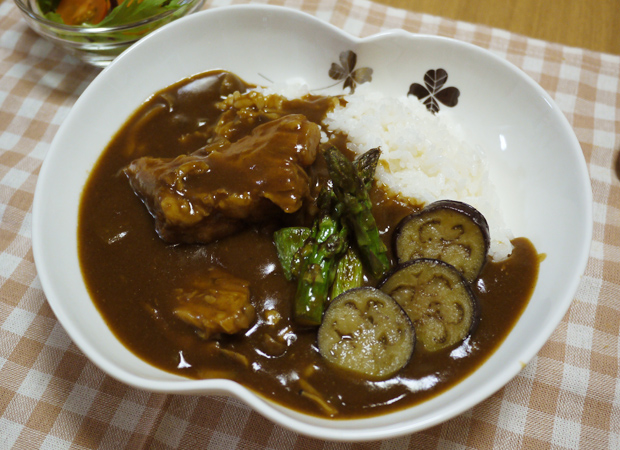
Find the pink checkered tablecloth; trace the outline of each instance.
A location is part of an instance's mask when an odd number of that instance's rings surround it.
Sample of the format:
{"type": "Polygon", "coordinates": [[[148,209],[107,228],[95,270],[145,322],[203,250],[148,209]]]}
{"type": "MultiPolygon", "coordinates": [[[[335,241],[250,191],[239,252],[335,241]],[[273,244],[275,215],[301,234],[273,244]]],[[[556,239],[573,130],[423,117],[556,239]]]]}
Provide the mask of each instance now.
{"type": "MultiPolygon", "coordinates": [[[[100,371],[73,344],[52,313],[39,282],[33,258],[31,240],[32,202],[38,171],[55,134],[73,104],[99,71],[74,60],[30,30],[12,1],[0,2],[0,448],[101,449],[199,448],[212,449],[566,449],[620,449],[620,169],[618,155],[620,147],[620,57],[534,40],[502,30],[389,8],[362,0],[281,0],[268,2],[301,9],[356,35],[363,36],[398,27],[413,32],[448,36],[481,46],[519,66],[554,98],[576,132],[588,165],[594,195],[594,233],[588,266],[572,305],[547,344],[514,380],[496,394],[455,419],[419,433],[380,442],[360,443],[338,443],[309,439],[275,425],[233,398],[165,395],[140,391],[121,384],[100,371]]],[[[247,2],[208,0],[206,8],[247,2]]]]}

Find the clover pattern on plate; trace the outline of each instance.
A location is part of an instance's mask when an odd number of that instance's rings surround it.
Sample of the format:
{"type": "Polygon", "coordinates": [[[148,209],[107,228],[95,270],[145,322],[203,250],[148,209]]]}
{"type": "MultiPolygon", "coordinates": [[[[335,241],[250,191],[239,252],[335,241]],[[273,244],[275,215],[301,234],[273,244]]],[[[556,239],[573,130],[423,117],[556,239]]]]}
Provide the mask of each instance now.
{"type": "Polygon", "coordinates": [[[328,73],[331,78],[338,81],[344,80],[343,89],[350,88],[350,92],[353,93],[357,85],[372,81],[373,68],[366,67],[355,69],[357,61],[357,57],[356,53],[350,50],[340,52],[339,59],[340,64],[332,63],[328,73]]]}
{"type": "Polygon", "coordinates": [[[437,113],[440,109],[439,102],[448,107],[453,107],[457,105],[460,92],[458,88],[454,87],[444,87],[448,78],[447,70],[440,68],[435,70],[433,69],[427,71],[424,76],[424,86],[420,84],[416,83],[411,84],[407,95],[413,95],[423,102],[427,109],[433,113],[437,113]]]}

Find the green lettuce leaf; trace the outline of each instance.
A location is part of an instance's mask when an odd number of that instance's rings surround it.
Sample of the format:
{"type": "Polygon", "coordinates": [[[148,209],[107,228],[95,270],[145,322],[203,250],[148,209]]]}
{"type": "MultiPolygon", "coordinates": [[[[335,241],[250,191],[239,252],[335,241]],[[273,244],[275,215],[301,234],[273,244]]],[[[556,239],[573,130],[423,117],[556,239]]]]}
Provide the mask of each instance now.
{"type": "Polygon", "coordinates": [[[96,25],[98,27],[109,27],[121,25],[139,21],[162,13],[169,10],[176,10],[186,2],[183,0],[125,0],[123,3],[113,9],[101,22],[96,25]]]}
{"type": "MultiPolygon", "coordinates": [[[[162,13],[169,10],[173,10],[177,9],[185,4],[188,0],[125,0],[123,3],[112,9],[108,15],[103,20],[97,24],[85,23],[80,26],[86,27],[112,27],[136,22],[162,13]]],[[[54,12],[61,0],[38,0],[39,7],[46,18],[49,20],[60,23],[64,23],[59,15],[54,12]]]]}
{"type": "Polygon", "coordinates": [[[45,16],[49,13],[53,13],[56,9],[57,8],[59,3],[60,3],[60,0],[38,0],[38,4],[41,11],[45,16]]]}

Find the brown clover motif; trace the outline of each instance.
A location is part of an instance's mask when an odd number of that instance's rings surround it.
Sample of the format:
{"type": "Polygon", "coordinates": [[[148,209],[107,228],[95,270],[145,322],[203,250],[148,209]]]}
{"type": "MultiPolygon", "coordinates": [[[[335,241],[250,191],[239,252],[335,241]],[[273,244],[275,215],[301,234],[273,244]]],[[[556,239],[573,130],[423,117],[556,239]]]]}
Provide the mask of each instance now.
{"type": "Polygon", "coordinates": [[[357,60],[357,56],[355,52],[350,50],[341,52],[339,56],[340,64],[332,63],[328,73],[331,78],[338,81],[344,80],[343,89],[349,87],[352,94],[355,90],[356,86],[372,80],[373,69],[367,67],[355,69],[357,60]]]}
{"type": "Polygon", "coordinates": [[[440,108],[438,101],[446,106],[453,107],[457,105],[460,92],[456,87],[449,87],[443,88],[448,78],[447,72],[440,68],[435,70],[429,70],[425,73],[424,80],[425,86],[415,83],[411,84],[407,95],[413,95],[423,102],[427,109],[434,114],[438,112],[440,108]]]}

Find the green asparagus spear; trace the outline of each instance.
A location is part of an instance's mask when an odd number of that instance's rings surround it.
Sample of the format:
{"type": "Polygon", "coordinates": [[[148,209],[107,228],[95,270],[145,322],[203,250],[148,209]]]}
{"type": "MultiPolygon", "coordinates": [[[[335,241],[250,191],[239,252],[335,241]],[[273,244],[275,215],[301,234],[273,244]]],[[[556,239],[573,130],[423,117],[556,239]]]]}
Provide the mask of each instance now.
{"type": "Polygon", "coordinates": [[[331,292],[331,298],[332,300],[342,293],[348,290],[360,287],[363,285],[363,272],[362,263],[358,255],[353,249],[349,247],[346,253],[341,258],[338,263],[335,277],[331,292]]]}
{"type": "MultiPolygon", "coordinates": [[[[358,254],[353,248],[349,247],[347,251],[339,260],[334,281],[330,296],[332,300],[345,291],[356,288],[361,287],[364,281],[362,262],[358,254]]],[[[367,191],[371,188],[373,182],[376,169],[381,153],[380,148],[375,148],[366,152],[357,158],[354,162],[355,167],[365,186],[367,191]]]]}
{"type": "Polygon", "coordinates": [[[365,186],[367,191],[369,190],[374,179],[376,168],[382,151],[377,147],[366,152],[358,157],[354,162],[355,167],[365,186]]]}
{"type": "Polygon", "coordinates": [[[319,203],[323,202],[320,214],[313,224],[310,235],[295,256],[300,258],[301,265],[294,305],[294,316],[296,321],[302,325],[317,326],[321,323],[323,312],[335,274],[338,258],[348,249],[347,229],[343,226],[330,198],[326,200],[325,197],[332,195],[327,193],[320,196],[319,203]]]}
{"type": "Polygon", "coordinates": [[[371,210],[372,204],[364,182],[358,173],[355,165],[344,156],[335,146],[324,149],[324,155],[333,184],[334,193],[343,207],[344,218],[353,232],[363,260],[374,277],[379,278],[388,270],[390,265],[387,253],[387,248],[381,239],[380,234],[371,210]]]}
{"type": "Polygon", "coordinates": [[[297,264],[293,264],[296,254],[303,245],[306,239],[310,236],[311,230],[306,227],[290,227],[277,230],[274,234],[274,241],[279,259],[286,279],[290,281],[297,277],[299,268],[297,264]]]}

